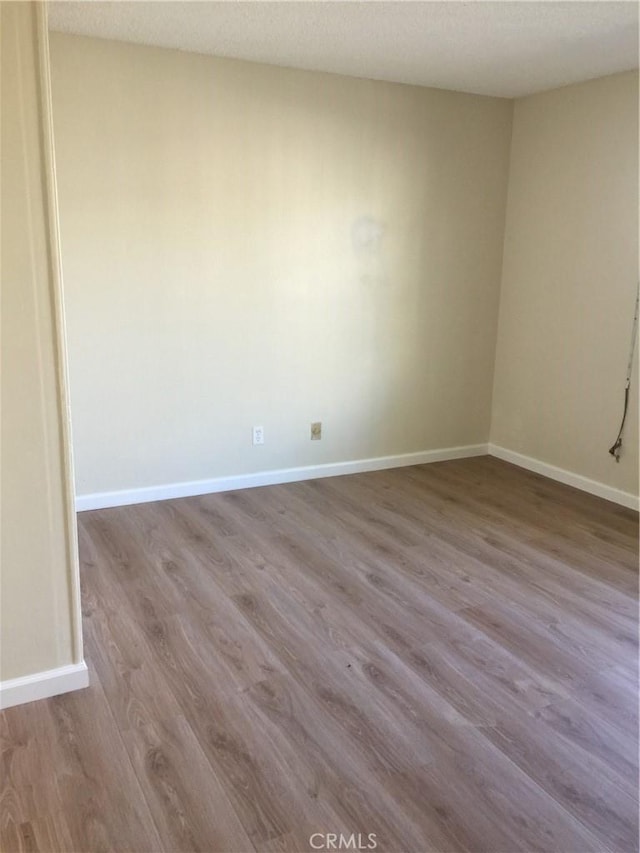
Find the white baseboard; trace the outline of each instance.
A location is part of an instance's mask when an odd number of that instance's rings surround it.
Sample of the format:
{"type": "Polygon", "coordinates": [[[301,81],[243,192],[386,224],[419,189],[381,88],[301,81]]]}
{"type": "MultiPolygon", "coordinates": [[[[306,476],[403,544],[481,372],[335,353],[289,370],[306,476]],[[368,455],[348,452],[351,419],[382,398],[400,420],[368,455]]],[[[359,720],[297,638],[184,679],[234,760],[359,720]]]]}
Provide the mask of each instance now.
{"type": "Polygon", "coordinates": [[[489,452],[487,444],[478,444],[366,459],[265,471],[248,474],[117,491],[80,495],[76,496],[76,508],[77,512],[120,506],[262,486],[394,468],[485,455],[489,452]]]}
{"type": "Polygon", "coordinates": [[[86,662],[64,666],[22,677],[7,680],[0,682],[0,710],[33,701],[43,699],[84,688],[89,685],[89,676],[86,662]]]}
{"type": "Polygon", "coordinates": [[[569,471],[493,444],[489,444],[488,451],[491,455],[552,479],[637,511],[640,509],[640,498],[630,493],[618,489],[569,471]]]}
{"type": "Polygon", "coordinates": [[[78,512],[241,489],[409,466],[489,454],[534,472],[635,510],[640,510],[640,497],[572,472],[494,444],[477,444],[382,457],[273,470],[202,480],[115,491],[81,495],[76,496],[76,508],[78,512]]]}

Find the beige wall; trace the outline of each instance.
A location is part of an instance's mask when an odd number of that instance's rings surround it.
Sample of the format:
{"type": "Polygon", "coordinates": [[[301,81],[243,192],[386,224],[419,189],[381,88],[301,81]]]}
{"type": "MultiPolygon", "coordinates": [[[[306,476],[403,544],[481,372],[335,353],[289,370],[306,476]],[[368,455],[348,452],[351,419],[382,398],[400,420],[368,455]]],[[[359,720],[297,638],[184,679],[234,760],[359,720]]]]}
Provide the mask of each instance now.
{"type": "Polygon", "coordinates": [[[633,71],[517,100],[515,104],[491,436],[493,443],[630,493],[638,494],[638,367],[636,363],[623,455],[618,465],[607,452],[618,432],[638,273],[638,75],[633,71]]]}
{"type": "Polygon", "coordinates": [[[38,24],[36,6],[24,3],[1,3],[1,256],[1,424],[2,478],[1,482],[0,673],[1,682],[81,661],[82,653],[79,631],[77,592],[77,572],[70,464],[65,452],[64,370],[57,338],[55,279],[55,242],[51,237],[47,185],[51,175],[45,145],[48,113],[46,95],[43,102],[39,75],[38,32],[46,38],[44,19],[38,24]]]}
{"type": "Polygon", "coordinates": [[[488,440],[512,105],[508,101],[266,66],[52,33],[52,72],[78,494],[90,493],[484,442],[488,440]],[[354,243],[354,224],[369,217],[382,226],[378,245],[354,243]],[[264,425],[266,445],[251,447],[251,426],[264,425]],[[323,440],[309,441],[309,424],[323,421],[323,440]]]}

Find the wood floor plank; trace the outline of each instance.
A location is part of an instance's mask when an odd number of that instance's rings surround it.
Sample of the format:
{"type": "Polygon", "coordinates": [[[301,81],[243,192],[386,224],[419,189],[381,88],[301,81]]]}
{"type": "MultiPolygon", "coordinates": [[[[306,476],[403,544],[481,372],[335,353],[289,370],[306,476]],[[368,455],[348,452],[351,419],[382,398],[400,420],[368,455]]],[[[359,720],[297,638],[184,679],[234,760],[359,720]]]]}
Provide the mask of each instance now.
{"type": "Polygon", "coordinates": [[[100,851],[262,853],[302,853],[313,833],[376,834],[380,853],[628,853],[638,846],[638,514],[495,459],[479,458],[83,513],[79,525],[85,651],[93,683],[88,690],[1,712],[0,843],[1,852],[96,853],[100,851]]]}
{"type": "Polygon", "coordinates": [[[537,671],[545,672],[553,679],[571,689],[579,680],[593,678],[603,667],[603,661],[594,660],[581,649],[562,641],[558,634],[554,635],[543,622],[536,620],[525,621],[506,603],[501,602],[486,606],[467,608],[463,613],[468,622],[489,636],[497,643],[503,646],[515,656],[520,658],[537,671]]]}
{"type": "Polygon", "coordinates": [[[496,745],[533,780],[600,839],[601,843],[615,850],[633,850],[638,837],[638,806],[633,784],[629,786],[622,782],[622,778],[591,752],[581,749],[559,737],[538,718],[533,723],[527,719],[514,716],[484,730],[484,735],[496,745]],[[594,778],[598,780],[597,787],[593,783],[594,778]]]}
{"type": "Polygon", "coordinates": [[[638,751],[635,747],[638,742],[638,672],[629,671],[628,667],[613,667],[599,672],[585,679],[576,679],[572,693],[576,701],[590,709],[595,714],[606,719],[610,725],[624,733],[629,751],[635,755],[638,751]]]}
{"type": "MultiPolygon", "coordinates": [[[[372,832],[385,842],[386,849],[420,849],[427,843],[435,850],[445,850],[451,841],[428,813],[428,804],[418,802],[419,818],[411,817],[416,810],[416,785],[410,791],[402,782],[404,775],[384,756],[375,755],[380,746],[371,735],[371,728],[365,720],[361,737],[353,737],[353,717],[357,710],[349,707],[345,701],[332,697],[337,706],[329,717],[315,695],[293,678],[276,676],[254,686],[247,695],[287,740],[312,758],[310,765],[313,769],[309,791],[315,800],[326,800],[334,815],[333,820],[317,823],[314,830],[365,834],[372,832]],[[406,796],[393,792],[389,783],[396,778],[406,796]],[[394,809],[388,809],[390,795],[394,795],[394,809]]],[[[308,835],[306,844],[303,838],[298,849],[307,849],[308,835]]]]}
{"type": "Polygon", "coordinates": [[[0,849],[20,853],[60,853],[74,850],[74,843],[69,832],[66,818],[63,813],[58,812],[54,815],[43,816],[33,821],[28,821],[13,829],[12,835],[0,832],[0,849]]]}
{"type": "Polygon", "coordinates": [[[590,755],[596,757],[617,773],[626,783],[631,796],[635,795],[638,776],[638,753],[630,752],[628,739],[622,731],[609,719],[575,699],[571,698],[553,702],[532,712],[535,717],[544,721],[547,726],[575,747],[583,749],[590,755]]]}
{"type": "Polygon", "coordinates": [[[183,716],[137,727],[126,732],[124,738],[133,766],[144,787],[149,805],[165,849],[177,851],[212,851],[252,850],[253,846],[230,802],[221,783],[213,771],[193,731],[183,716]]]}
{"type": "Polygon", "coordinates": [[[96,681],[82,692],[61,696],[5,711],[14,746],[5,785],[9,787],[24,810],[24,820],[15,820],[16,825],[39,822],[62,811],[66,824],[64,831],[76,851],[144,849],[163,850],[163,845],[132,767],[100,684],[96,681]]]}
{"type": "Polygon", "coordinates": [[[483,636],[471,642],[460,641],[432,642],[409,655],[411,664],[424,680],[443,695],[466,718],[481,726],[492,725],[506,713],[523,714],[545,707],[568,696],[567,688],[559,681],[547,676],[516,657],[489,638],[483,636]]]}

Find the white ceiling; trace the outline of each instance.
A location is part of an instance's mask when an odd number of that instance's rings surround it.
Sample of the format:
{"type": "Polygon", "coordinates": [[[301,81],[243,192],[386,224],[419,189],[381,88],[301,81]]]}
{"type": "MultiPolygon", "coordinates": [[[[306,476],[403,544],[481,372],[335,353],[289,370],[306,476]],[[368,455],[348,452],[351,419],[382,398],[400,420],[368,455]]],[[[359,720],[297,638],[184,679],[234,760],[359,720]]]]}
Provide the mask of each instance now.
{"type": "Polygon", "coordinates": [[[597,2],[541,0],[534,2],[374,2],[367,0],[348,2],[273,2],[269,0],[208,2],[104,2],[49,2],[50,28],[54,30],[293,67],[505,97],[515,97],[638,67],[638,4],[634,2],[597,2]]]}

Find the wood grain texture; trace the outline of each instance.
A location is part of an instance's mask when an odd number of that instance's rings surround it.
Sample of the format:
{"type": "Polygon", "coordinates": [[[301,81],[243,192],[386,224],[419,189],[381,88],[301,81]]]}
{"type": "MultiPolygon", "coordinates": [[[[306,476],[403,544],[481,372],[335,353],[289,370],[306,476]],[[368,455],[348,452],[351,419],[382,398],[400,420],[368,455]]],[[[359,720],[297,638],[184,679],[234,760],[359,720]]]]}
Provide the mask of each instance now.
{"type": "Polygon", "coordinates": [[[638,849],[637,587],[638,523],[635,513],[488,457],[85,513],[79,517],[85,639],[93,686],[84,691],[4,711],[0,716],[2,746],[1,851],[154,851],[308,851],[311,833],[375,833],[380,851],[470,851],[579,853],[638,849]]]}

